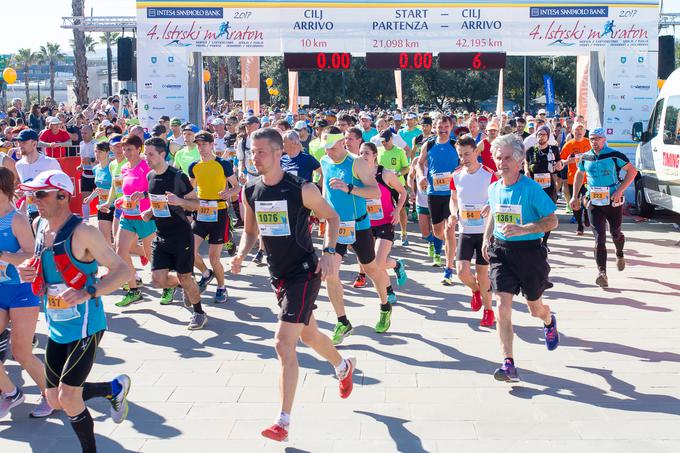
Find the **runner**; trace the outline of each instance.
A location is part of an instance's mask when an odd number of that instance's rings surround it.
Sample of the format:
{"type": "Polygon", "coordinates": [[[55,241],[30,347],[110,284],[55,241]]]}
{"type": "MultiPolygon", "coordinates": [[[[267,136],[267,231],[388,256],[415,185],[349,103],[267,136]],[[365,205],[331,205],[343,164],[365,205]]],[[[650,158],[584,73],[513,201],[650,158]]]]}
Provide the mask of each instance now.
{"type": "Polygon", "coordinates": [[[182,134],[185,145],[174,155],[174,166],[180,169],[184,174],[188,175],[188,169],[191,164],[199,160],[199,152],[196,144],[195,143],[195,137],[194,126],[191,124],[187,124],[182,129],[182,134]]]}
{"type": "Polygon", "coordinates": [[[201,273],[201,278],[198,284],[200,292],[204,292],[211,280],[216,277],[217,285],[215,303],[225,303],[228,296],[224,281],[224,268],[220,260],[224,242],[228,218],[226,200],[239,191],[239,187],[231,163],[215,156],[213,149],[213,135],[206,131],[200,131],[194,138],[200,154],[200,160],[191,164],[188,170],[189,175],[197,192],[198,199],[192,200],[185,200],[185,204],[192,206],[197,213],[192,229],[194,236],[194,265],[201,273]],[[208,269],[199,253],[200,244],[207,239],[209,246],[209,259],[212,269],[208,269]]]}
{"type": "MultiPolygon", "coordinates": [[[[331,126],[325,130],[322,136],[327,155],[321,160],[323,175],[323,196],[340,215],[340,230],[337,248],[337,252],[332,259],[338,268],[347,252],[347,248],[351,245],[366,273],[372,281],[380,299],[381,308],[379,320],[375,327],[376,333],[384,333],[389,329],[391,322],[391,305],[387,300],[387,288],[389,284],[389,277],[386,271],[377,265],[372,234],[366,204],[367,198],[380,198],[381,192],[365,161],[351,155],[345,150],[343,136],[337,127],[331,126]]],[[[329,297],[338,318],[333,335],[333,344],[340,344],[353,330],[345,312],[343,287],[338,274],[327,277],[327,284],[329,297]]]]}
{"type": "MultiPolygon", "coordinates": [[[[385,129],[380,134],[382,146],[378,150],[378,164],[389,170],[395,172],[398,176],[401,187],[405,184],[405,179],[404,175],[407,175],[410,167],[408,158],[405,150],[394,145],[393,142],[393,134],[390,129],[385,129]]],[[[405,209],[398,211],[399,222],[401,227],[401,246],[405,247],[409,245],[407,234],[407,213],[405,209]]]]}
{"type": "Polygon", "coordinates": [[[302,146],[299,135],[296,131],[291,130],[283,134],[283,139],[284,153],[281,159],[281,164],[284,171],[292,174],[301,178],[307,182],[312,182],[314,173],[321,173],[321,167],[319,162],[312,156],[302,152],[302,146]]]}
{"type": "MultiPolygon", "coordinates": [[[[568,141],[565,144],[561,152],[561,156],[562,160],[568,163],[567,168],[567,184],[564,185],[564,193],[566,201],[572,199],[571,189],[577,169],[577,164],[580,160],[582,154],[590,150],[591,146],[589,140],[585,138],[585,126],[580,123],[574,123],[572,129],[574,138],[568,141]]],[[[583,216],[583,198],[586,192],[585,186],[582,186],[579,194],[575,197],[577,209],[573,209],[573,215],[572,224],[575,219],[577,226],[577,235],[583,235],[584,229],[584,219],[586,223],[586,226],[590,226],[588,215],[583,216]]],[[[584,183],[586,181],[584,175],[584,183]]]]}
{"type": "Polygon", "coordinates": [[[374,136],[378,135],[378,131],[371,125],[373,120],[370,114],[365,112],[361,112],[359,116],[360,124],[362,132],[362,138],[364,142],[370,141],[374,136]]]}
{"type": "MultiPolygon", "coordinates": [[[[112,179],[109,166],[109,159],[110,147],[108,142],[101,142],[96,144],[95,149],[95,153],[97,164],[93,167],[95,189],[85,201],[88,206],[96,197],[97,201],[97,205],[106,204],[112,185],[112,179]]],[[[102,235],[107,241],[109,245],[113,245],[113,232],[112,228],[114,215],[114,209],[112,205],[109,205],[108,213],[98,209],[97,212],[98,228],[102,235]]]]}
{"type": "Polygon", "coordinates": [[[415,153],[413,147],[414,141],[417,136],[421,135],[422,131],[417,127],[418,115],[412,112],[408,112],[405,117],[407,125],[396,131],[403,140],[407,145],[405,149],[408,158],[410,162],[415,156],[415,153]]]}
{"type": "Polygon", "coordinates": [[[339,261],[335,259],[336,252],[334,247],[338,238],[339,220],[338,215],[321,196],[317,188],[292,175],[283,172],[280,161],[283,150],[282,138],[274,129],[266,128],[252,134],[252,147],[254,163],[261,177],[248,183],[243,192],[246,207],[245,226],[238,252],[231,262],[231,271],[236,274],[240,273],[243,260],[260,236],[267,250],[270,275],[280,309],[276,338],[276,352],[281,364],[280,390],[281,410],[274,424],[261,432],[263,436],[278,441],[286,441],[290,427],[290,419],[298,378],[298,365],[295,346],[301,340],[334,366],[339,383],[340,398],[349,398],[353,388],[352,376],[357,364],[354,357],[342,358],[329,339],[319,331],[313,312],[322,280],[332,277],[338,280],[339,261]],[[322,257],[317,259],[308,227],[311,209],[328,221],[322,257]]]}
{"type": "Polygon", "coordinates": [[[345,146],[348,151],[354,155],[358,156],[360,147],[363,142],[362,133],[360,129],[356,127],[351,127],[346,130],[345,135],[345,146]]]}
{"type": "Polygon", "coordinates": [[[202,308],[199,289],[193,277],[194,247],[194,239],[190,223],[184,211],[192,208],[185,200],[196,199],[196,194],[188,177],[176,168],[168,166],[166,159],[167,150],[163,141],[157,137],[145,141],[144,156],[151,170],[148,175],[149,183],[149,195],[151,207],[142,213],[142,219],[146,221],[153,219],[157,228],[157,234],[152,244],[152,257],[151,264],[153,287],[164,289],[159,304],[164,305],[171,304],[177,287],[181,285],[185,300],[191,304],[193,313],[188,326],[189,331],[200,329],[207,323],[207,317],[202,308]],[[169,271],[175,271],[177,276],[171,275],[169,271]]]}
{"type": "MultiPolygon", "coordinates": [[[[419,176],[416,168],[419,164],[420,156],[419,154],[413,161],[411,165],[411,170],[409,174],[409,182],[411,189],[415,194],[415,201],[418,223],[421,236],[428,244],[428,255],[432,260],[431,266],[436,267],[441,267],[442,263],[441,256],[443,241],[436,237],[432,233],[431,220],[426,189],[421,189],[421,181],[427,182],[426,176],[419,176]]],[[[424,171],[427,173],[427,166],[424,171]]]]}
{"type": "Polygon", "coordinates": [[[421,155],[417,167],[419,183],[422,190],[427,190],[428,204],[433,226],[434,236],[445,243],[446,257],[446,265],[441,282],[447,286],[453,285],[453,275],[454,257],[456,246],[455,228],[449,225],[447,221],[451,213],[449,208],[450,200],[450,183],[453,172],[459,165],[459,158],[454,146],[450,139],[452,124],[451,118],[447,116],[441,116],[436,119],[435,126],[437,136],[427,140],[421,149],[421,155]]]}
{"type": "MultiPolygon", "coordinates": [[[[82,171],[80,182],[80,187],[82,199],[87,201],[88,198],[95,189],[95,176],[93,172],[93,168],[96,160],[95,151],[95,146],[98,142],[94,139],[92,127],[86,124],[80,130],[82,140],[79,145],[81,162],[78,169],[82,171]]],[[[89,202],[84,202],[82,207],[83,219],[88,220],[90,216],[90,206],[89,202]]]]}
{"type": "MultiPolygon", "coordinates": [[[[541,126],[536,132],[537,144],[530,148],[526,149],[525,168],[525,174],[530,178],[537,182],[553,202],[556,203],[557,197],[556,174],[561,171],[564,165],[557,147],[548,143],[551,134],[549,126],[541,126]]],[[[547,249],[547,242],[551,231],[546,231],[543,236],[543,244],[547,249]]]]}
{"type": "MultiPolygon", "coordinates": [[[[12,355],[37,385],[41,393],[41,398],[37,407],[30,413],[31,417],[40,418],[49,416],[53,411],[46,400],[45,369],[43,364],[32,352],[32,341],[34,337],[40,308],[40,300],[32,293],[30,283],[21,283],[16,267],[26,260],[31,258],[34,245],[34,238],[27,218],[16,210],[14,206],[16,177],[8,168],[0,168],[0,332],[4,332],[11,323],[11,332],[10,336],[12,355]]],[[[7,374],[4,366],[0,362],[0,419],[4,418],[12,408],[17,406],[25,400],[22,389],[14,384],[7,374]]]]}
{"type": "MultiPolygon", "coordinates": [[[[480,147],[476,145],[474,139],[470,136],[464,136],[456,142],[456,146],[462,166],[454,172],[451,182],[451,214],[449,218],[450,228],[454,228],[456,224],[460,224],[460,235],[457,242],[456,261],[458,279],[472,290],[471,309],[478,312],[484,306],[483,316],[480,325],[484,327],[493,327],[495,318],[492,306],[492,299],[490,289],[488,263],[482,253],[482,247],[484,228],[484,219],[488,214],[488,190],[490,185],[498,179],[493,171],[479,162],[480,147]],[[471,270],[471,264],[473,256],[475,257],[475,275],[471,270]]],[[[489,126],[494,127],[493,121],[489,126]]]]}
{"type": "MultiPolygon", "coordinates": [[[[404,262],[400,259],[396,260],[389,257],[394,240],[394,227],[399,221],[399,214],[407,199],[407,193],[398,176],[381,165],[377,165],[378,150],[372,142],[362,143],[360,150],[360,157],[367,162],[370,172],[375,175],[381,194],[380,199],[366,199],[367,209],[375,244],[376,263],[380,268],[385,270],[392,269],[395,273],[397,285],[402,286],[408,280],[404,262]],[[395,206],[394,196],[395,191],[398,198],[395,206]]],[[[397,299],[391,284],[387,288],[387,299],[390,304],[395,304],[397,299]]],[[[365,278],[365,274],[360,263],[360,274],[365,278]]]]}
{"type": "Polygon", "coordinates": [[[107,198],[105,202],[99,201],[98,210],[107,214],[113,205],[115,208],[113,218],[112,229],[113,239],[117,237],[122,211],[114,202],[123,196],[122,187],[122,178],[121,173],[123,166],[128,162],[123,152],[122,139],[122,135],[116,134],[110,137],[108,142],[114,158],[109,162],[109,172],[111,176],[112,184],[107,198]]]}
{"type": "Polygon", "coordinates": [[[477,146],[478,158],[483,165],[494,172],[497,170],[495,162],[491,153],[491,145],[498,136],[500,126],[498,120],[492,120],[486,127],[487,135],[477,146]]]}
{"type": "MultiPolygon", "coordinates": [[[[607,254],[606,241],[607,223],[616,251],[616,263],[618,271],[623,271],[625,267],[624,249],[625,237],[621,229],[625,191],[634,180],[638,172],[625,155],[607,146],[605,129],[597,128],[590,132],[590,142],[592,149],[583,155],[577,165],[577,171],[574,178],[573,193],[578,195],[586,177],[588,182],[587,201],[588,214],[592,227],[595,240],[595,257],[598,270],[598,275],[595,283],[599,286],[604,288],[608,287],[608,279],[606,271],[607,254]],[[620,180],[620,171],[626,172],[625,178],[620,180]]],[[[579,201],[573,194],[570,202],[574,210],[578,209],[579,201]]]]}
{"type": "Polygon", "coordinates": [[[525,156],[523,142],[514,134],[500,136],[493,142],[492,151],[497,164],[500,179],[490,186],[488,192],[491,215],[487,217],[482,248],[483,258],[490,263],[490,278],[492,290],[499,300],[498,329],[504,361],[494,374],[496,380],[508,382],[519,382],[519,376],[514,362],[512,312],[513,297],[521,291],[525,298],[531,315],[543,321],[546,347],[550,351],[557,348],[559,340],[555,316],[551,314],[550,308],[542,302],[543,292],[553,286],[548,280],[550,269],[547,259],[547,251],[540,240],[545,232],[557,228],[558,220],[554,212],[557,207],[536,182],[519,172],[525,156]]]}
{"type": "Polygon", "coordinates": [[[98,346],[106,327],[106,317],[101,296],[116,290],[125,280],[133,275],[123,260],[113,252],[97,229],[84,223],[82,219],[72,214],[68,206],[75,190],[71,178],[61,171],[51,170],[42,173],[28,183],[19,185],[20,190],[33,192],[40,218],[35,220],[36,244],[34,257],[18,266],[21,281],[32,282],[33,292],[40,295],[44,304],[48,330],[48,340],[45,351],[47,398],[52,409],[65,411],[85,453],[96,453],[93,418],[83,402],[96,397],[104,397],[110,400],[113,423],[121,423],[128,414],[127,396],[131,382],[129,376],[121,375],[109,382],[85,383],[94,363],[98,346]],[[108,269],[107,277],[101,280],[96,277],[99,265],[108,269]]]}

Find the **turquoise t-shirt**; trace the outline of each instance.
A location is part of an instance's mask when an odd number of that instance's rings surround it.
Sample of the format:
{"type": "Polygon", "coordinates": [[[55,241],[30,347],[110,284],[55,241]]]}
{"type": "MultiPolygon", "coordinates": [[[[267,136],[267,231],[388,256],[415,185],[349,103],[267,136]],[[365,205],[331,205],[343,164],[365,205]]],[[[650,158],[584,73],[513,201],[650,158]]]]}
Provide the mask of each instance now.
{"type": "Polygon", "coordinates": [[[404,127],[397,132],[400,136],[406,143],[409,147],[413,148],[413,140],[422,133],[422,130],[417,127],[410,131],[404,127]]]}
{"type": "Polygon", "coordinates": [[[506,241],[524,241],[542,239],[545,233],[535,233],[507,238],[498,230],[499,225],[505,223],[512,223],[523,225],[533,223],[555,212],[556,206],[552,200],[545,192],[538,183],[522,174],[518,181],[511,186],[505,186],[502,180],[497,181],[489,186],[488,191],[489,198],[488,200],[494,221],[493,237],[506,241]]]}
{"type": "Polygon", "coordinates": [[[378,131],[374,128],[372,128],[367,131],[362,131],[362,138],[364,142],[370,142],[371,138],[377,135],[378,135],[378,131]]]}

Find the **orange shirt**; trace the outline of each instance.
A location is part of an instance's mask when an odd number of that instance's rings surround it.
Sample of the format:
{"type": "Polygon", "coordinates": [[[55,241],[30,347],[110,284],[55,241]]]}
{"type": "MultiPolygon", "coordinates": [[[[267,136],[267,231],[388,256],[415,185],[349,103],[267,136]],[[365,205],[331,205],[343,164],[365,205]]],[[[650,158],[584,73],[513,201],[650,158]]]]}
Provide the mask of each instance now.
{"type": "MultiPolygon", "coordinates": [[[[564,144],[561,153],[561,158],[566,161],[570,155],[579,155],[584,153],[590,150],[591,146],[589,141],[587,138],[583,138],[580,142],[575,141],[575,139],[570,140],[564,144]]],[[[576,171],[577,171],[577,167],[576,163],[570,163],[568,166],[568,178],[567,180],[570,185],[573,184],[576,171]]]]}

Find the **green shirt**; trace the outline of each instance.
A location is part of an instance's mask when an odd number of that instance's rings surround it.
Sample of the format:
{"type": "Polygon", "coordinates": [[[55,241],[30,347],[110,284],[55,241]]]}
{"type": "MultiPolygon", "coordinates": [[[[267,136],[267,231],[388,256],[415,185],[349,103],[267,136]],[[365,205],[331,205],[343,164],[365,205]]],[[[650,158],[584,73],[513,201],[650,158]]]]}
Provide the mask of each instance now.
{"type": "MultiPolygon", "coordinates": [[[[326,155],[325,148],[322,146],[320,138],[316,138],[309,143],[309,154],[313,156],[320,163],[321,159],[326,155]]],[[[317,183],[320,179],[320,176],[318,172],[314,172],[313,177],[313,181],[317,183]]]]}
{"type": "Polygon", "coordinates": [[[118,182],[117,184],[117,177],[120,178],[122,167],[128,162],[126,158],[119,162],[114,158],[109,164],[109,170],[111,175],[112,181],[112,187],[114,187],[114,199],[119,199],[122,195],[122,183],[118,182]]]}
{"type": "Polygon", "coordinates": [[[406,183],[404,177],[401,173],[402,169],[409,167],[408,159],[404,150],[394,145],[390,150],[386,150],[383,146],[378,148],[378,164],[389,170],[393,171],[399,175],[399,179],[402,184],[406,183]]]}
{"type": "Polygon", "coordinates": [[[193,148],[182,147],[174,156],[174,162],[175,166],[181,169],[184,174],[189,175],[189,166],[196,161],[200,160],[200,156],[197,145],[194,145],[193,148]]]}

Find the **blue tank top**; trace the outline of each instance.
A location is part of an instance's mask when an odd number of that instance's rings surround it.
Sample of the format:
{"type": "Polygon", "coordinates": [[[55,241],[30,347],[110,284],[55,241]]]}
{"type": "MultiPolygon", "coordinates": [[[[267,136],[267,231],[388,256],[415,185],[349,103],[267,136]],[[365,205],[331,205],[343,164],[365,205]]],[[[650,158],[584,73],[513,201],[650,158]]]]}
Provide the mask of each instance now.
{"type": "MultiPolygon", "coordinates": [[[[12,223],[17,211],[13,210],[6,215],[0,218],[0,251],[14,253],[20,249],[20,245],[12,230],[12,223]]],[[[0,285],[13,284],[21,284],[18,274],[18,272],[14,265],[11,264],[4,261],[0,257],[0,285]]]]}
{"type": "MultiPolygon", "coordinates": [[[[101,297],[97,298],[75,306],[81,316],[67,321],[54,321],[49,310],[45,310],[48,327],[49,338],[58,343],[63,344],[74,342],[106,329],[106,318],[101,297]]],[[[36,255],[41,256],[41,260],[44,280],[46,285],[63,284],[64,280],[58,270],[54,261],[54,253],[52,248],[44,248],[44,231],[47,226],[47,222],[40,220],[36,230],[36,255]]],[[[65,249],[72,263],[80,270],[88,276],[86,285],[94,285],[97,281],[96,275],[98,268],[96,261],[87,262],[79,261],[72,255],[71,246],[71,236],[66,240],[65,249]]],[[[46,305],[47,296],[43,296],[43,301],[46,305]]]]}
{"type": "Polygon", "coordinates": [[[109,190],[111,187],[112,182],[112,178],[108,164],[103,169],[99,163],[93,169],[95,176],[95,183],[98,188],[109,190]]]}
{"type": "Polygon", "coordinates": [[[448,142],[441,144],[436,142],[428,149],[427,158],[427,177],[428,183],[427,194],[431,195],[450,196],[450,189],[447,184],[442,184],[444,176],[448,177],[449,182],[452,177],[454,171],[459,165],[459,158],[456,149],[448,142]],[[436,175],[439,182],[437,186],[440,190],[435,190],[435,186],[433,176],[436,175]],[[444,185],[447,188],[444,190],[444,185]]]}
{"type": "Polygon", "coordinates": [[[352,184],[357,187],[364,187],[363,183],[356,175],[354,171],[354,163],[357,158],[347,153],[341,162],[337,163],[332,160],[328,155],[322,157],[321,162],[323,175],[324,193],[324,197],[339,215],[341,221],[356,220],[355,229],[358,231],[365,230],[370,228],[370,220],[367,215],[366,200],[363,198],[352,194],[348,194],[340,190],[330,188],[329,181],[334,178],[338,178],[348,184],[352,184]]]}

